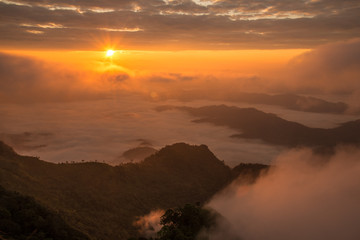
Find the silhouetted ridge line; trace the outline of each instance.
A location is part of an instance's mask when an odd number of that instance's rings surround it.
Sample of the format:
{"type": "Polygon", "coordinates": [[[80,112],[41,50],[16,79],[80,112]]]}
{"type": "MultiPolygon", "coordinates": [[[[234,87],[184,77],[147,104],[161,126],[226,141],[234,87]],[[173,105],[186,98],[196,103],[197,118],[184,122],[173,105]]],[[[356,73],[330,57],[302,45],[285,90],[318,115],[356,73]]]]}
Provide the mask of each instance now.
{"type": "Polygon", "coordinates": [[[7,189],[31,196],[46,206],[57,211],[69,225],[74,227],[85,233],[93,239],[109,240],[118,239],[126,239],[130,236],[136,236],[137,232],[132,223],[139,216],[144,215],[155,209],[165,209],[197,202],[204,203],[233,180],[239,173],[233,171],[215,156],[205,145],[193,146],[183,143],[177,143],[163,148],[156,153],[141,162],[123,164],[115,167],[102,163],[92,162],[55,164],[46,162],[34,157],[19,156],[3,143],[1,149],[6,149],[0,152],[0,184],[7,189]]]}
{"type": "Polygon", "coordinates": [[[273,95],[261,93],[239,93],[228,96],[231,101],[236,101],[259,104],[277,105],[289,109],[299,111],[309,112],[326,113],[335,113],[339,114],[343,113],[348,109],[348,105],[343,102],[330,102],[319,98],[307,96],[302,96],[294,94],[277,94],[273,95]]]}
{"type": "Polygon", "coordinates": [[[242,133],[232,135],[234,137],[252,139],[259,139],[270,144],[282,145],[290,147],[304,146],[315,147],[333,147],[339,144],[351,144],[358,145],[360,142],[360,120],[357,120],[344,123],[337,127],[329,129],[307,127],[299,123],[286,120],[279,117],[271,113],[266,113],[253,108],[246,108],[230,107],[223,104],[218,106],[208,106],[196,108],[190,107],[176,107],[166,106],[157,109],[160,111],[171,109],[176,109],[187,112],[193,116],[199,118],[193,121],[199,123],[206,122],[221,126],[226,126],[237,130],[242,133]]]}

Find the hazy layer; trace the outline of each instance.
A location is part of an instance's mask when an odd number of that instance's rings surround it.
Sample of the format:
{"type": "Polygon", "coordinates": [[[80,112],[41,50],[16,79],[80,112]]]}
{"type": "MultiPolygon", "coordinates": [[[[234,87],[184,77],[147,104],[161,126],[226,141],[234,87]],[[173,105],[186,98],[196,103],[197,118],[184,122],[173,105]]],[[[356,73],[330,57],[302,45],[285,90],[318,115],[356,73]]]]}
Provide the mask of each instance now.
{"type": "MultiPolygon", "coordinates": [[[[186,142],[192,144],[206,144],[217,156],[228,164],[233,166],[240,162],[257,162],[268,163],[279,154],[281,148],[264,144],[259,141],[250,141],[228,137],[238,132],[228,128],[216,126],[209,124],[198,124],[191,122],[194,118],[180,111],[175,110],[160,112],[153,110],[158,106],[166,104],[176,105],[201,106],[221,103],[217,102],[201,101],[183,103],[175,101],[165,101],[160,102],[148,101],[139,96],[129,94],[116,97],[112,99],[76,102],[17,104],[0,104],[0,112],[2,116],[0,123],[0,138],[15,148],[19,153],[38,156],[45,160],[54,162],[75,161],[85,160],[90,161],[96,160],[116,164],[124,160],[121,156],[126,150],[139,146],[145,141],[148,145],[158,149],[165,145],[177,142],[186,142]]],[[[264,111],[273,112],[287,119],[301,121],[313,126],[331,126],[336,123],[343,122],[356,117],[344,115],[337,115],[331,116],[327,114],[301,113],[279,108],[257,105],[256,107],[264,111]]],[[[250,106],[237,104],[239,106],[250,106]]]]}
{"type": "Polygon", "coordinates": [[[218,157],[231,165],[241,162],[269,162],[282,150],[256,141],[252,142],[228,137],[238,132],[222,127],[218,127],[208,124],[195,124],[191,122],[192,117],[178,111],[155,112],[154,108],[161,105],[185,105],[194,107],[221,104],[243,107],[254,107],[265,112],[272,112],[285,119],[302,123],[311,127],[334,127],[340,123],[360,118],[355,115],[310,113],[288,110],[276,106],[243,104],[232,100],[231,96],[241,92],[264,93],[294,93],[306,95],[322,95],[325,100],[330,100],[328,96],[341,96],[349,105],[352,113],[358,112],[359,82],[359,64],[360,40],[355,40],[326,45],[310,51],[295,58],[284,68],[285,63],[295,52],[287,52],[286,57],[282,58],[282,51],[267,52],[262,59],[261,51],[237,52],[232,55],[228,52],[194,53],[184,52],[174,53],[170,52],[160,53],[133,52],[109,59],[96,55],[87,59],[88,55],[79,53],[81,60],[73,59],[68,53],[54,58],[65,58],[62,62],[70,61],[67,65],[55,64],[43,59],[53,59],[50,52],[43,53],[42,60],[32,57],[24,57],[5,54],[0,54],[0,115],[0,138],[14,147],[20,153],[39,156],[43,159],[54,162],[92,160],[120,163],[122,152],[140,145],[145,139],[155,148],[181,141],[197,144],[207,144],[218,157]],[[276,64],[264,67],[274,57],[276,64]],[[247,59],[251,60],[249,66],[245,64],[247,59]]]}
{"type": "Polygon", "coordinates": [[[268,162],[278,151],[277,149],[257,142],[247,142],[230,138],[235,131],[222,127],[215,127],[210,124],[196,124],[191,122],[191,117],[179,111],[158,112],[153,109],[159,104],[145,101],[140,98],[124,96],[118,99],[68,103],[56,103],[21,105],[1,105],[0,109],[2,116],[0,127],[1,138],[15,148],[19,153],[39,156],[45,160],[55,162],[90,160],[106,161],[112,163],[118,163],[123,152],[139,145],[145,140],[155,148],[160,148],[165,145],[177,142],[185,142],[195,144],[206,144],[222,159],[233,165],[240,161],[253,162],[268,162]]]}

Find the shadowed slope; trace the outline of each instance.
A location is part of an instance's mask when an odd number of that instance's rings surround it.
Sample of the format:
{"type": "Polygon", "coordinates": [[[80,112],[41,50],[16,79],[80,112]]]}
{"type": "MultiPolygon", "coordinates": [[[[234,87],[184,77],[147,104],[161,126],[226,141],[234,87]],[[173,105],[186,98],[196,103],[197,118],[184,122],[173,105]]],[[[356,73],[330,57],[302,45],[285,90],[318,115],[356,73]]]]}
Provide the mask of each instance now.
{"type": "Polygon", "coordinates": [[[101,163],[91,162],[68,164],[54,164],[42,161],[37,158],[17,155],[11,148],[0,142],[0,182],[6,189],[19,191],[20,193],[32,196],[42,203],[60,213],[68,223],[87,234],[94,239],[125,239],[129,236],[136,236],[136,230],[132,224],[136,216],[147,214],[150,210],[180,206],[186,203],[204,202],[221,189],[233,179],[234,175],[229,167],[215,157],[205,145],[197,146],[192,146],[182,143],[167,146],[148,158],[144,162],[134,164],[130,163],[114,167],[101,163]]]}
{"type": "Polygon", "coordinates": [[[70,240],[88,240],[89,238],[82,233],[68,226],[61,217],[42,206],[30,197],[24,196],[18,193],[5,190],[0,185],[0,239],[16,239],[20,240],[35,239],[46,239],[61,240],[65,239],[70,240]]]}

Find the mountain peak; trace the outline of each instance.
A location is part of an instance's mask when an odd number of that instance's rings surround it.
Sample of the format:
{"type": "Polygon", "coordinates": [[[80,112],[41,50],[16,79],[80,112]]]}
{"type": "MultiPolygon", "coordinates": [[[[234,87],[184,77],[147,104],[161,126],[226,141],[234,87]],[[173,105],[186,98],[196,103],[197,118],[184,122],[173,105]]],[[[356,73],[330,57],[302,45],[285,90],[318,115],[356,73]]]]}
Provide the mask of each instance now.
{"type": "Polygon", "coordinates": [[[154,163],[154,161],[161,162],[165,164],[168,163],[176,164],[185,163],[192,164],[199,163],[197,164],[208,163],[206,164],[213,163],[222,163],[209,149],[207,145],[190,145],[182,142],[180,143],[176,143],[171,145],[167,145],[152,156],[149,157],[144,161],[150,163],[154,163]]]}

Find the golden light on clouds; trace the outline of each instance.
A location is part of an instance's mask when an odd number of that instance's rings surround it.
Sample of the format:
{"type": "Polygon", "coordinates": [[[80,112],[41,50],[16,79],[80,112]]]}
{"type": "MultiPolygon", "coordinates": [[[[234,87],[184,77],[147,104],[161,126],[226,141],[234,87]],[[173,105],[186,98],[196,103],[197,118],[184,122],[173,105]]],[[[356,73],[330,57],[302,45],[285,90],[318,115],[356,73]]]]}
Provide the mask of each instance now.
{"type": "Polygon", "coordinates": [[[272,71],[287,64],[290,59],[309,50],[307,49],[267,50],[248,50],[226,51],[143,51],[117,50],[115,44],[103,44],[104,47],[99,47],[99,51],[44,51],[14,50],[2,51],[11,54],[32,57],[44,61],[49,61],[58,64],[70,67],[77,66],[78,70],[92,71],[94,70],[102,72],[111,69],[125,68],[134,72],[161,73],[175,73],[180,72],[188,74],[214,74],[221,73],[222,75],[255,74],[266,71],[272,71]],[[51,60],[48,59],[51,55],[51,60]]]}
{"type": "MultiPolygon", "coordinates": [[[[85,175],[90,168],[102,170],[106,163],[115,165],[117,169],[134,169],[135,164],[149,165],[146,157],[162,148],[178,142],[190,144],[195,152],[212,149],[219,158],[220,170],[229,173],[225,180],[232,178],[230,169],[249,167],[240,163],[263,163],[276,167],[262,175],[252,188],[242,189],[256,175],[250,165],[251,178],[241,182],[241,187],[235,186],[213,200],[198,194],[187,202],[207,202],[222,215],[218,227],[201,233],[202,238],[239,239],[231,233],[238,230],[241,238],[257,240],[288,239],[360,239],[360,232],[356,224],[360,219],[360,209],[353,200],[351,194],[360,187],[360,175],[352,171],[359,181],[349,178],[344,186],[357,182],[349,191],[333,193],[333,188],[321,174],[332,177],[342,166],[353,171],[353,163],[340,161],[338,165],[331,166],[330,161],[340,148],[345,149],[341,160],[348,159],[344,152],[354,155],[354,149],[346,150],[344,145],[353,144],[357,149],[360,142],[360,92],[360,0],[312,0],[296,1],[274,0],[122,0],[0,0],[0,171],[5,171],[2,166],[2,157],[12,157],[18,150],[21,155],[61,164],[61,170],[69,163],[78,170],[84,165],[85,175]],[[320,197],[320,201],[307,205],[300,205],[301,211],[292,211],[294,201],[282,202],[280,198],[290,196],[290,200],[297,200],[299,189],[290,187],[300,181],[305,183],[302,201],[320,197]],[[323,221],[331,218],[323,212],[354,202],[349,208],[340,209],[333,222],[323,221]],[[323,200],[340,194],[341,202],[336,201],[317,211],[323,200]],[[298,219],[312,217],[325,226],[310,225],[298,219]],[[320,196],[317,187],[324,193],[323,186],[328,186],[331,194],[320,196]],[[274,220],[273,210],[286,212],[278,217],[274,220]],[[329,225],[336,233],[347,234],[343,236],[329,234],[329,225]],[[240,215],[255,220],[243,225],[235,224],[248,221],[240,215]],[[314,164],[315,168],[300,165],[308,161],[314,164]],[[278,209],[271,203],[280,201],[278,209]],[[353,229],[357,237],[348,235],[353,229]],[[250,210],[258,210],[259,214],[252,214],[250,210]],[[296,149],[294,153],[286,153],[292,148],[296,149]],[[285,185],[271,183],[277,180],[285,185]]],[[[63,204],[58,204],[60,198],[55,196],[52,202],[43,200],[59,210],[61,217],[76,219],[69,222],[81,239],[141,238],[133,223],[134,216],[146,214],[149,209],[162,208],[155,199],[153,204],[142,204],[146,196],[136,196],[140,185],[131,194],[136,197],[134,204],[110,214],[106,207],[117,201],[117,194],[111,201],[112,185],[106,186],[106,180],[114,175],[113,171],[101,183],[110,193],[102,191],[100,198],[86,209],[72,207],[72,202],[88,196],[86,183],[81,177],[76,185],[83,183],[85,191],[77,191],[76,198],[68,194],[71,184],[66,183],[61,187],[63,204]],[[107,220],[115,218],[126,228],[119,228],[118,224],[109,225],[107,220]],[[92,208],[95,203],[99,207],[95,213],[92,208]]],[[[19,184],[30,176],[22,166],[23,178],[13,184],[11,190],[25,189],[24,194],[37,198],[19,184]]],[[[48,195],[44,195],[40,184],[49,177],[45,175],[30,188],[35,195],[41,190],[42,196],[54,196],[50,187],[48,195]]],[[[180,146],[174,153],[186,157],[189,151],[180,146]]],[[[174,202],[162,201],[175,207],[180,201],[174,198],[174,202]]],[[[209,195],[215,194],[216,188],[209,186],[209,195]]],[[[264,168],[254,164],[256,171],[264,168]]],[[[117,180],[126,187],[122,177],[117,180]]],[[[10,186],[10,181],[5,179],[6,186],[10,186]]],[[[355,170],[360,171],[360,161],[355,170]]],[[[360,158],[360,150],[354,156],[360,158]]],[[[211,162],[215,156],[209,153],[211,162]]],[[[30,235],[23,232],[14,234],[30,235]]],[[[5,234],[12,239],[17,237],[5,234]]]]}

